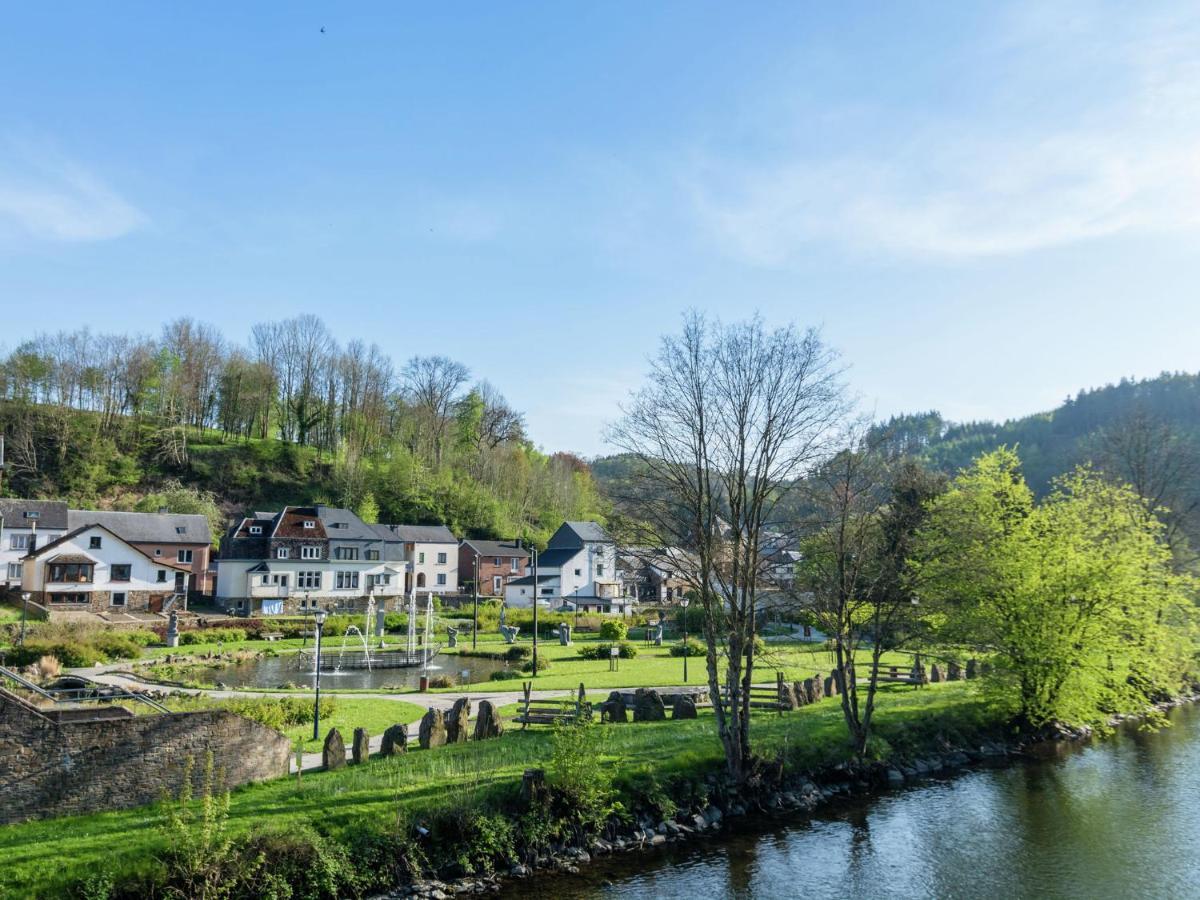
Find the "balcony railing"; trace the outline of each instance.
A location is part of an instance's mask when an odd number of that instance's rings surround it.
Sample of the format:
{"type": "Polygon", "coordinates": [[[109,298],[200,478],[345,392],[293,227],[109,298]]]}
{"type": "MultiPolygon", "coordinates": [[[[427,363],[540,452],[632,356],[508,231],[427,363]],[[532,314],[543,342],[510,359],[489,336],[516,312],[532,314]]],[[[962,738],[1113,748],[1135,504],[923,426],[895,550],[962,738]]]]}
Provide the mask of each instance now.
{"type": "Polygon", "coordinates": [[[250,596],[253,598],[287,598],[289,595],[289,587],[286,585],[251,585],[250,590],[250,596]]]}

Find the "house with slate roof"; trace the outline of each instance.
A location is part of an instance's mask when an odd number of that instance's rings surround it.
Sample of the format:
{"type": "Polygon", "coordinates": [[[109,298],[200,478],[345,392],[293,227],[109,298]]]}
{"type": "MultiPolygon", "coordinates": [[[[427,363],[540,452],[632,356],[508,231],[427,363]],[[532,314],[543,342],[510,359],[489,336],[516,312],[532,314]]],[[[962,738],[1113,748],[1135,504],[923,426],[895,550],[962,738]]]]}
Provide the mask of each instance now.
{"type": "Polygon", "coordinates": [[[475,539],[464,539],[458,546],[458,578],[464,592],[474,591],[474,581],[478,578],[480,596],[503,597],[505,588],[509,580],[526,576],[530,553],[518,540],[503,541],[475,539]]]}
{"type": "Polygon", "coordinates": [[[20,589],[23,576],[23,566],[22,559],[36,548],[60,537],[68,531],[68,510],[66,502],[17,499],[0,499],[0,585],[20,589]]]}
{"type": "Polygon", "coordinates": [[[514,607],[531,607],[535,596],[542,607],[626,615],[636,604],[636,600],[623,596],[622,584],[617,569],[617,550],[615,542],[597,522],[564,522],[549,540],[546,549],[536,556],[537,581],[535,585],[532,562],[529,575],[509,580],[505,588],[505,603],[514,607]]]}

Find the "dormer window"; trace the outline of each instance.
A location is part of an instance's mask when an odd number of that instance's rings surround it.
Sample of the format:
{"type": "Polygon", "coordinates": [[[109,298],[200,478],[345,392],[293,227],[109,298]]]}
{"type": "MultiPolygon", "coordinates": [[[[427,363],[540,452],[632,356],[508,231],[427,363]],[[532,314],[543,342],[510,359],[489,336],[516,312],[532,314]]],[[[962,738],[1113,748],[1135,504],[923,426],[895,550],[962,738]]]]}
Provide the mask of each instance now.
{"type": "Polygon", "coordinates": [[[33,510],[29,510],[24,512],[24,519],[30,519],[35,520],[40,519],[40,511],[33,510]]]}
{"type": "Polygon", "coordinates": [[[289,547],[278,547],[276,550],[276,559],[288,559],[290,555],[289,547]]]}
{"type": "Polygon", "coordinates": [[[309,520],[305,520],[303,523],[303,527],[306,529],[311,529],[315,528],[315,521],[309,520]]]}
{"type": "Polygon", "coordinates": [[[261,526],[256,525],[252,525],[249,529],[249,533],[253,535],[261,535],[263,530],[261,526]]]}
{"type": "Polygon", "coordinates": [[[186,526],[177,526],[175,529],[176,534],[181,535],[186,534],[187,530],[186,526]]]}

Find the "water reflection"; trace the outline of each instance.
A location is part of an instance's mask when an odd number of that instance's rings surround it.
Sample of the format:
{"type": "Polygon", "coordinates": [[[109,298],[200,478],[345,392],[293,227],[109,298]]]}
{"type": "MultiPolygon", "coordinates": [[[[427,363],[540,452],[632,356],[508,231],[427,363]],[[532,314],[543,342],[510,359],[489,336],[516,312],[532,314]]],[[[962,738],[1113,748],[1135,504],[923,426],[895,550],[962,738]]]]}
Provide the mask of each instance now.
{"type": "Polygon", "coordinates": [[[670,847],[650,858],[629,855],[603,860],[578,877],[536,879],[510,887],[504,896],[546,898],[631,897],[770,900],[777,898],[1034,898],[1200,898],[1200,711],[1176,710],[1172,727],[1156,733],[1129,731],[1054,759],[967,773],[844,806],[802,823],[751,828],[684,848],[670,847]]]}
{"type": "MultiPolygon", "coordinates": [[[[311,686],[313,680],[311,658],[302,669],[295,654],[288,654],[198,670],[192,677],[205,684],[220,684],[230,687],[257,687],[272,688],[288,685],[311,686]]],[[[422,667],[384,669],[345,669],[337,672],[322,670],[321,679],[322,689],[355,690],[378,688],[417,688],[422,671],[422,667]]],[[[468,672],[466,682],[473,683],[488,681],[492,673],[506,669],[506,662],[443,653],[434,658],[429,667],[430,676],[451,676],[458,684],[463,681],[462,671],[468,672]]]]}

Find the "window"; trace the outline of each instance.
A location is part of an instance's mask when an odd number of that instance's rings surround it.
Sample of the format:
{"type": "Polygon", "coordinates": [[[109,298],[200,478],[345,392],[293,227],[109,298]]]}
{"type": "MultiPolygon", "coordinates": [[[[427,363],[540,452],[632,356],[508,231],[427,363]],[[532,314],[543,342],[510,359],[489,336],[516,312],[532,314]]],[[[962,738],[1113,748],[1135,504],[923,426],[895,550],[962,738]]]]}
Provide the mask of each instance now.
{"type": "Polygon", "coordinates": [[[49,581],[61,583],[90,583],[93,579],[93,566],[89,564],[63,563],[50,564],[49,581]]]}
{"type": "Polygon", "coordinates": [[[604,573],[604,563],[597,563],[596,569],[597,577],[603,577],[604,573]]]}
{"type": "Polygon", "coordinates": [[[290,556],[290,551],[288,547],[277,547],[276,550],[276,559],[288,559],[290,556]]]}
{"type": "Polygon", "coordinates": [[[497,575],[493,577],[493,593],[498,595],[500,593],[502,586],[502,577],[497,575]]]}
{"type": "Polygon", "coordinates": [[[542,588],[542,595],[553,595],[553,588],[542,588]]]}
{"type": "Polygon", "coordinates": [[[437,555],[437,562],[439,565],[443,565],[447,563],[447,553],[443,552],[439,552],[437,555]]]}
{"type": "Polygon", "coordinates": [[[301,547],[301,558],[310,560],[319,559],[320,557],[320,547],[316,545],[305,545],[301,547]]]}
{"type": "Polygon", "coordinates": [[[262,527],[257,525],[251,525],[248,532],[252,535],[261,535],[263,531],[262,527]]]}
{"type": "Polygon", "coordinates": [[[493,565],[498,568],[501,564],[501,558],[497,556],[493,560],[493,565]]]}
{"type": "Polygon", "coordinates": [[[581,569],[577,568],[573,570],[576,577],[580,577],[581,575],[581,569]]]}
{"type": "Polygon", "coordinates": [[[302,571],[297,573],[297,585],[300,590],[309,590],[320,589],[321,585],[321,573],[318,571],[302,571]]]}
{"type": "Polygon", "coordinates": [[[418,564],[425,564],[425,552],[418,552],[418,564]]]}
{"type": "Polygon", "coordinates": [[[161,548],[155,548],[154,552],[154,556],[157,557],[161,557],[162,553],[162,552],[161,548]]]}
{"type": "Polygon", "coordinates": [[[510,563],[510,567],[512,572],[519,572],[519,557],[512,557],[510,563]]]}
{"type": "Polygon", "coordinates": [[[10,537],[10,550],[28,550],[35,549],[32,545],[31,539],[33,535],[25,534],[12,534],[10,537]]]}
{"type": "Polygon", "coordinates": [[[7,578],[10,580],[20,580],[22,576],[22,564],[14,562],[9,562],[7,565],[7,578]]]}
{"type": "Polygon", "coordinates": [[[303,523],[303,528],[307,529],[311,529],[315,528],[315,522],[311,520],[305,520],[303,523]]]}
{"type": "Polygon", "coordinates": [[[89,549],[101,549],[102,545],[102,536],[91,536],[89,540],[89,549]]]}
{"type": "Polygon", "coordinates": [[[189,564],[193,562],[193,550],[189,549],[179,549],[177,552],[177,562],[182,563],[189,564]]]}
{"type": "Polygon", "coordinates": [[[367,578],[367,583],[368,587],[391,585],[392,575],[384,573],[386,574],[368,575],[367,578]]]}
{"type": "Polygon", "coordinates": [[[131,574],[131,564],[113,564],[110,568],[110,581],[126,582],[130,580],[131,574]]]}
{"type": "Polygon", "coordinates": [[[269,576],[270,580],[270,584],[287,588],[289,581],[289,573],[276,573],[269,576]]]}
{"type": "Polygon", "coordinates": [[[34,520],[40,519],[40,511],[33,510],[29,510],[24,512],[24,518],[34,520]]]}
{"type": "Polygon", "coordinates": [[[124,592],[113,592],[111,596],[110,602],[113,607],[125,607],[127,604],[127,594],[124,592]]]}
{"type": "Polygon", "coordinates": [[[446,585],[447,581],[446,573],[437,573],[437,585],[446,585]]]}
{"type": "Polygon", "coordinates": [[[49,595],[51,602],[58,603],[87,604],[90,598],[88,594],[84,593],[57,593],[49,595]]]}
{"type": "Polygon", "coordinates": [[[244,601],[240,599],[237,603],[237,607],[239,610],[244,609],[244,601]]]}
{"type": "Polygon", "coordinates": [[[377,561],[380,559],[380,551],[376,550],[367,550],[365,556],[366,560],[377,561]]]}
{"type": "Polygon", "coordinates": [[[335,588],[339,590],[350,590],[359,588],[359,572],[355,571],[337,571],[335,574],[335,588]]]}
{"type": "Polygon", "coordinates": [[[182,535],[186,534],[187,530],[186,526],[176,526],[175,531],[177,535],[182,535]]]}
{"type": "Polygon", "coordinates": [[[335,559],[340,560],[353,561],[359,559],[359,548],[355,547],[339,547],[335,549],[335,559]]]}
{"type": "Polygon", "coordinates": [[[163,569],[159,569],[157,572],[156,582],[161,583],[165,583],[167,580],[167,571],[163,569]]]}

